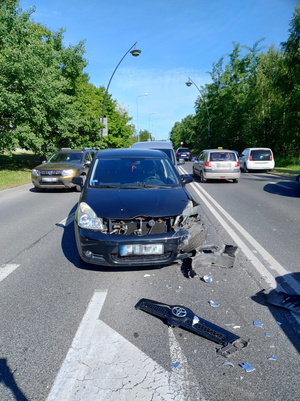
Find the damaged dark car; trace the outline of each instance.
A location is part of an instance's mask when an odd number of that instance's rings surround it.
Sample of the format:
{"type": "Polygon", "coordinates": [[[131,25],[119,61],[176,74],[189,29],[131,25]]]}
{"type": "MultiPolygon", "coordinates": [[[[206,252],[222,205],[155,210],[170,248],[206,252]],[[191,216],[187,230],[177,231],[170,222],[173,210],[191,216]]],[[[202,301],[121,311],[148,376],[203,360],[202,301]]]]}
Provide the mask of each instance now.
{"type": "MultiPolygon", "coordinates": [[[[157,150],[139,149],[116,149],[100,151],[95,156],[82,192],[75,215],[75,233],[78,252],[81,259],[87,263],[112,267],[168,265],[175,261],[192,255],[199,246],[204,242],[206,235],[206,227],[200,216],[200,208],[184,186],[194,180],[190,175],[180,175],[177,169],[163,152],[157,150]]],[[[77,185],[83,185],[82,177],[75,177],[72,181],[77,185]]]]}

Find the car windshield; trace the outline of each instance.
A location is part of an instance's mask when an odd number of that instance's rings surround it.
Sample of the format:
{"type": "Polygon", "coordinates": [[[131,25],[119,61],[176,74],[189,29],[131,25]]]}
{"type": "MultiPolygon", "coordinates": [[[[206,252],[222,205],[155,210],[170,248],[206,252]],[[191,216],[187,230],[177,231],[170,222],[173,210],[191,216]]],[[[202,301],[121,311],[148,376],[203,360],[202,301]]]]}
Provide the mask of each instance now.
{"type": "Polygon", "coordinates": [[[80,163],[82,160],[82,153],[78,153],[80,152],[76,153],[56,153],[49,159],[48,163],[58,163],[65,162],[76,163],[80,163]]]}
{"type": "Polygon", "coordinates": [[[91,174],[89,183],[93,187],[129,188],[150,187],[162,187],[179,186],[179,180],[171,161],[167,158],[158,159],[158,158],[131,158],[101,158],[96,160],[91,174]]]}
{"type": "Polygon", "coordinates": [[[271,154],[270,150],[265,150],[267,149],[261,150],[262,149],[258,150],[252,150],[251,153],[252,159],[253,161],[264,160],[271,160],[271,154]]]}
{"type": "Polygon", "coordinates": [[[236,161],[237,159],[237,157],[235,153],[231,152],[211,152],[210,155],[210,161],[236,161]]]}

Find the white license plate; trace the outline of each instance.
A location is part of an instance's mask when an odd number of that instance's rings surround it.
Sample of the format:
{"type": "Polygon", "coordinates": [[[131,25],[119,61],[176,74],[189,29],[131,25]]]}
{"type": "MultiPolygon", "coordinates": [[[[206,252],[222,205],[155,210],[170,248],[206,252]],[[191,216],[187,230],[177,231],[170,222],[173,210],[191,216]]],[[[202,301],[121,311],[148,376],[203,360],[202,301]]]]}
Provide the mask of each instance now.
{"type": "Polygon", "coordinates": [[[121,245],[120,248],[120,256],[137,255],[154,255],[163,254],[164,250],[164,245],[162,244],[129,244],[125,245],[121,245]]]}
{"type": "Polygon", "coordinates": [[[42,181],[45,182],[54,182],[58,181],[57,178],[49,177],[45,177],[47,178],[42,178],[42,181]]]}

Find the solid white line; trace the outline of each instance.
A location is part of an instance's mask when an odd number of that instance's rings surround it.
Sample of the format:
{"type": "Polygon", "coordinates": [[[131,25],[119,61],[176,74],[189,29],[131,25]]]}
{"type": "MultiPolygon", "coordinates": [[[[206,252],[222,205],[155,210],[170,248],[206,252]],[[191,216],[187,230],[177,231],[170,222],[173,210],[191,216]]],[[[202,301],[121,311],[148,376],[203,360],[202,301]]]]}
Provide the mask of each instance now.
{"type": "Polygon", "coordinates": [[[184,377],[178,377],[178,381],[171,381],[172,373],[166,371],[158,364],[122,336],[98,318],[106,297],[106,291],[95,291],[65,359],[59,371],[46,401],[92,401],[96,400],[125,401],[133,400],[154,401],[185,401],[190,399],[185,392],[184,377]]]}
{"type": "Polygon", "coordinates": [[[275,271],[278,275],[283,276],[283,278],[296,293],[300,293],[300,284],[291,276],[291,272],[289,272],[281,265],[245,230],[237,222],[198,184],[192,183],[192,186],[195,191],[200,197],[209,209],[215,216],[231,237],[251,262],[259,273],[263,276],[269,287],[275,288],[279,286],[274,277],[269,271],[258,259],[254,254],[227,223],[212,205],[213,204],[234,227],[261,255],[266,263],[268,264],[268,268],[275,271]]]}
{"type": "Polygon", "coordinates": [[[0,267],[0,283],[3,280],[11,273],[21,265],[18,264],[5,264],[0,267]]]}

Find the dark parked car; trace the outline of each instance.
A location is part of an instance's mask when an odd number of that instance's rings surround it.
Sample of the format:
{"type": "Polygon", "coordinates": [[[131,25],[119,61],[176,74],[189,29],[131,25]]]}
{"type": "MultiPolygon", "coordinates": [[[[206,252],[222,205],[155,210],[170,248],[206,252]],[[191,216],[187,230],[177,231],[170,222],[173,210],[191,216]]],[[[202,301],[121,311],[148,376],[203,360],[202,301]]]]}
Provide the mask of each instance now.
{"type": "Polygon", "coordinates": [[[183,159],[186,161],[191,161],[192,159],[192,154],[189,149],[190,148],[185,148],[181,147],[183,148],[178,148],[176,151],[176,160],[183,159]]]}
{"type": "MultiPolygon", "coordinates": [[[[127,266],[167,265],[178,259],[182,259],[187,254],[203,243],[206,233],[206,228],[200,217],[200,209],[184,186],[194,180],[190,175],[180,175],[176,167],[165,153],[157,150],[139,149],[118,149],[99,151],[95,157],[81,195],[75,215],[75,230],[77,247],[81,259],[89,263],[106,266],[118,267],[127,266]]],[[[72,179],[77,185],[82,184],[82,177],[72,179]]]]}
{"type": "Polygon", "coordinates": [[[72,183],[72,178],[76,176],[81,176],[85,178],[92,161],[93,157],[96,153],[96,150],[87,148],[81,149],[62,148],[57,151],[51,156],[49,160],[44,162],[33,169],[31,174],[33,186],[38,190],[70,188],[75,187],[76,191],[81,191],[81,187],[72,183]]]}

